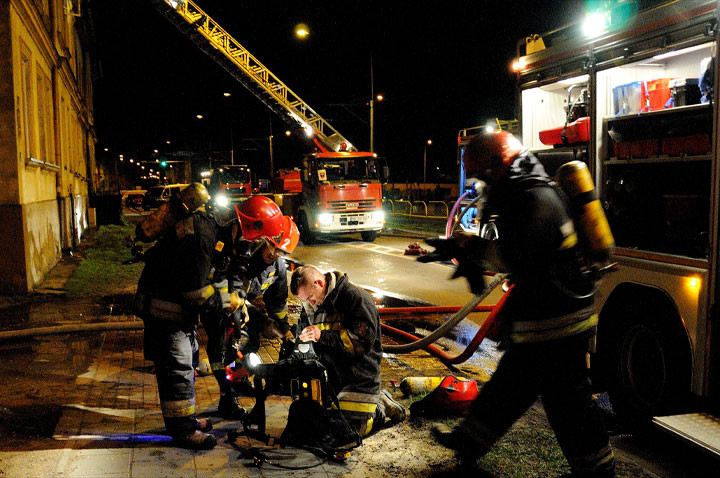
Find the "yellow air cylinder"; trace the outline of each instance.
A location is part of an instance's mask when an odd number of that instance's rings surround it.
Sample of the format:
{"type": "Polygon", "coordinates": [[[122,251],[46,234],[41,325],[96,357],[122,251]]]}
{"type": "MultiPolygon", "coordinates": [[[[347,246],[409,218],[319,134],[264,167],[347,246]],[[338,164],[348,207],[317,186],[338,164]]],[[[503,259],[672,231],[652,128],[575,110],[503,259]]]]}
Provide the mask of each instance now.
{"type": "Polygon", "coordinates": [[[405,377],[400,383],[400,388],[405,396],[414,395],[429,392],[438,387],[442,381],[444,377],[405,377]]]}
{"type": "Polygon", "coordinates": [[[563,165],[558,169],[555,180],[561,187],[568,197],[573,211],[573,218],[578,235],[591,259],[601,261],[607,260],[615,245],[614,239],[588,169],[585,163],[580,161],[572,161],[563,165]]]}

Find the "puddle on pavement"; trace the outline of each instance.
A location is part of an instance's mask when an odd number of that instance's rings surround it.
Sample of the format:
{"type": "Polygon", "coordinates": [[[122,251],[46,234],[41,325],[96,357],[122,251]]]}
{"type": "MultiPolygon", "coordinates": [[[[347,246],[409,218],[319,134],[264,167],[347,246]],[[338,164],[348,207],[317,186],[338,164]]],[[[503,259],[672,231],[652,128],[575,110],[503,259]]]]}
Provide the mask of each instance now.
{"type": "Polygon", "coordinates": [[[31,302],[5,307],[0,310],[0,330],[4,331],[82,323],[89,323],[107,320],[107,316],[116,316],[132,314],[133,294],[116,294],[98,298],[67,299],[62,297],[46,296],[39,297],[31,302]]]}
{"type": "Polygon", "coordinates": [[[133,308],[134,294],[115,294],[103,297],[98,301],[98,306],[102,314],[114,316],[133,314],[133,308]]]}
{"type": "Polygon", "coordinates": [[[0,407],[0,425],[7,431],[15,435],[19,435],[29,437],[52,437],[61,415],[62,406],[54,404],[39,404],[21,407],[0,407]]]}
{"type": "Polygon", "coordinates": [[[92,363],[97,357],[97,352],[105,339],[103,334],[81,336],[71,335],[38,337],[20,342],[0,342],[0,355],[3,359],[3,372],[0,376],[0,388],[3,392],[0,396],[0,428],[16,436],[39,437],[48,437],[52,435],[61,413],[63,402],[77,390],[76,378],[88,371],[92,363]]]}
{"type": "MultiPolygon", "coordinates": [[[[421,312],[415,313],[409,313],[385,314],[381,315],[381,321],[390,326],[410,333],[419,337],[425,337],[449,320],[455,314],[451,313],[431,313],[421,312]]],[[[486,382],[494,370],[502,352],[497,349],[497,343],[488,339],[484,339],[473,355],[463,362],[454,366],[449,366],[449,372],[464,374],[486,382]]],[[[473,320],[464,318],[443,337],[433,344],[443,350],[451,356],[455,356],[464,350],[472,342],[480,326],[473,320]]],[[[388,295],[384,296],[374,293],[374,297],[379,307],[422,307],[430,304],[410,298],[388,295]]],[[[414,368],[415,359],[407,354],[398,354],[398,368],[414,368]]],[[[384,334],[383,342],[388,343],[399,344],[407,343],[388,334],[384,334]]],[[[421,370],[425,365],[418,362],[417,367],[421,370]]]]}

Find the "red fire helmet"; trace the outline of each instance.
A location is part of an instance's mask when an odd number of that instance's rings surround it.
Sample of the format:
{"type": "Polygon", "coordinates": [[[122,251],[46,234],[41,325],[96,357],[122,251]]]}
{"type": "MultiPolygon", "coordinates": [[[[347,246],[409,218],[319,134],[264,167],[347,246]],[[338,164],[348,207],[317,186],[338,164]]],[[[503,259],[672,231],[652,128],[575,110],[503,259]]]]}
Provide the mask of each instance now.
{"type": "Polygon", "coordinates": [[[242,233],[243,239],[250,241],[256,240],[261,237],[275,237],[280,235],[283,231],[283,215],[278,205],[269,198],[264,196],[252,196],[240,204],[235,206],[242,233]]]}

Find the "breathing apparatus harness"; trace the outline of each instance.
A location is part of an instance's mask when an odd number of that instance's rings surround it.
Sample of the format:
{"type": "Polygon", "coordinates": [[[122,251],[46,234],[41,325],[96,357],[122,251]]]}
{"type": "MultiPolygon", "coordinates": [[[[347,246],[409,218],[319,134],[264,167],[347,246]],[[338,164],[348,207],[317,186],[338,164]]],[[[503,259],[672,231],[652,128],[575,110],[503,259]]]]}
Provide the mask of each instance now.
{"type": "MultiPolygon", "coordinates": [[[[617,269],[617,263],[599,265],[598,262],[604,263],[614,245],[614,241],[585,163],[578,161],[572,161],[562,166],[558,171],[558,182],[549,177],[532,173],[532,154],[526,151],[518,156],[518,168],[529,174],[512,179],[514,187],[520,190],[528,190],[535,187],[549,187],[555,191],[569,210],[579,239],[577,246],[572,248],[580,256],[577,260],[580,264],[580,278],[584,283],[592,284],[587,291],[580,292],[573,290],[570,284],[566,284],[557,270],[550,270],[553,285],[562,293],[572,299],[582,300],[590,298],[597,292],[599,280],[606,274],[617,269]],[[592,213],[592,220],[588,220],[587,216],[592,213]]],[[[475,196],[462,211],[459,217],[463,217],[470,208],[482,201],[482,206],[478,213],[482,226],[479,230],[480,237],[489,240],[498,239],[500,232],[493,222],[483,220],[486,212],[492,211],[493,206],[488,200],[490,187],[482,181],[475,179],[467,179],[472,184],[467,196],[475,196]]]]}

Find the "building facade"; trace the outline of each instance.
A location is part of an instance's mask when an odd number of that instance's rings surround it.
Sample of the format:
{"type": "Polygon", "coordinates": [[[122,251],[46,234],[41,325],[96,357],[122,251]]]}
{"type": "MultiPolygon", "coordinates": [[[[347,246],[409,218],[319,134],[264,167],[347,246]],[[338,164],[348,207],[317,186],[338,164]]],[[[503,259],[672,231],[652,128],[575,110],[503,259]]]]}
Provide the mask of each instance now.
{"type": "Polygon", "coordinates": [[[0,0],[0,232],[0,271],[0,293],[22,293],[31,291],[62,256],[62,251],[73,247],[81,241],[90,224],[89,195],[92,189],[96,136],[93,121],[92,94],[92,66],[89,48],[92,30],[80,0],[0,0]]]}

